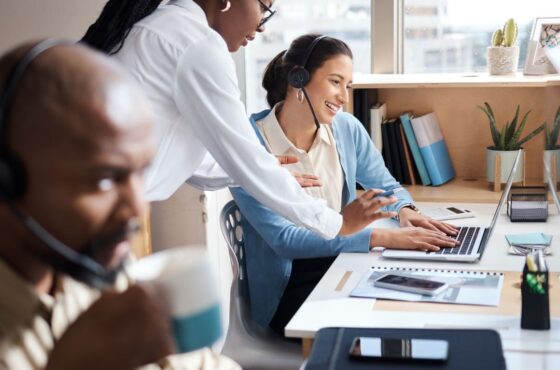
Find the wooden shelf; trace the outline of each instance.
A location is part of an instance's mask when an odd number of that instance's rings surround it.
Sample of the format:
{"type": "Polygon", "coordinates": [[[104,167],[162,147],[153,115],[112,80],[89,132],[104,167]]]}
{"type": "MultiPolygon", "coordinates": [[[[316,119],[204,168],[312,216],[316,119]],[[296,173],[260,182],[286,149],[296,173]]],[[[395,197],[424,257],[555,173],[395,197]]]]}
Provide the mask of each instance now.
{"type": "Polygon", "coordinates": [[[353,77],[352,89],[359,89],[394,88],[409,88],[440,87],[444,88],[455,87],[465,88],[472,87],[537,87],[560,86],[560,74],[554,74],[538,76],[526,76],[520,73],[514,75],[502,76],[491,76],[487,74],[404,74],[364,74],[356,73],[353,77]]]}
{"type": "MultiPolygon", "coordinates": [[[[484,179],[474,179],[456,178],[449,182],[438,187],[417,185],[405,187],[410,193],[416,202],[440,202],[463,203],[496,203],[500,198],[502,192],[494,192],[491,185],[484,179]]],[[[526,186],[543,186],[542,179],[534,179],[526,180],[526,186]]]]}

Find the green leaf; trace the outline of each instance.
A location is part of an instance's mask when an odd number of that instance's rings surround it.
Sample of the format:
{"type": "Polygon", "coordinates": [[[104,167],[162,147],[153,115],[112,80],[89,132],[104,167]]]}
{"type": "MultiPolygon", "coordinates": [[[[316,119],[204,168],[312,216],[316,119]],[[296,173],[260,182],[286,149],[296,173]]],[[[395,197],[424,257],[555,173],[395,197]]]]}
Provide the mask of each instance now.
{"type": "Polygon", "coordinates": [[[493,111],[492,110],[490,106],[487,102],[484,102],[484,107],[478,106],[478,108],[484,112],[488,118],[492,137],[493,143],[495,147],[499,146],[500,139],[500,135],[498,131],[496,122],[493,111]]]}
{"type": "Polygon", "coordinates": [[[500,130],[499,139],[499,143],[496,149],[499,150],[506,150],[505,139],[505,131],[506,127],[504,127],[500,130]]]}
{"type": "Polygon", "coordinates": [[[520,109],[519,105],[517,105],[516,112],[510,126],[506,131],[506,137],[505,139],[506,145],[510,146],[515,145],[515,142],[512,142],[512,140],[516,131],[517,122],[519,117],[519,109],[520,109]]]}
{"type": "Polygon", "coordinates": [[[519,147],[523,146],[522,145],[530,140],[542,131],[544,130],[544,124],[542,124],[534,130],[532,132],[519,142],[519,147]]]}
{"type": "Polygon", "coordinates": [[[530,110],[526,112],[512,140],[514,144],[518,149],[521,145],[521,143],[518,143],[520,137],[525,127],[527,118],[528,116],[531,112],[531,110],[530,110]]]}

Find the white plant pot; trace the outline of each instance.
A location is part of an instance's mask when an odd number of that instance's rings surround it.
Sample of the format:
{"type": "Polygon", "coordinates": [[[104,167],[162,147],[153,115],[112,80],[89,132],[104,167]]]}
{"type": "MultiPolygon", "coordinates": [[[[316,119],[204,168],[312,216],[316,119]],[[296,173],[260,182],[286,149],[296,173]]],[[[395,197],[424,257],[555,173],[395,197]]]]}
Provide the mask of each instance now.
{"type": "MultiPolygon", "coordinates": [[[[495,178],[495,170],[496,156],[501,156],[501,162],[500,183],[506,183],[508,179],[516,157],[518,152],[516,151],[499,151],[486,148],[486,177],[488,182],[494,182],[495,178]]],[[[519,182],[523,181],[524,155],[522,154],[514,176],[513,182],[519,182]]]]}
{"type": "MultiPolygon", "coordinates": [[[[554,155],[555,157],[556,167],[555,171],[557,183],[558,182],[560,181],[560,149],[557,149],[553,150],[545,150],[543,154],[544,160],[549,166],[550,170],[554,173],[554,169],[551,166],[551,159],[554,155]]],[[[544,183],[548,183],[545,170],[543,165],[543,177],[544,183]]]]}
{"type": "Polygon", "coordinates": [[[511,74],[516,73],[518,69],[519,53],[519,46],[513,46],[511,47],[487,47],[487,62],[489,70],[489,75],[500,75],[511,74]]]}

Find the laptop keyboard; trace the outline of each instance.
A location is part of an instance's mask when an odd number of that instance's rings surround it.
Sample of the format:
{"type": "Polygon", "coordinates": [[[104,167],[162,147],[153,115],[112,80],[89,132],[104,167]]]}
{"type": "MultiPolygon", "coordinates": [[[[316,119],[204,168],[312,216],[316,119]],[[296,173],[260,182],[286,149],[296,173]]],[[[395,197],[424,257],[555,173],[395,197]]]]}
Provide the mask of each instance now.
{"type": "Polygon", "coordinates": [[[456,238],[461,243],[459,246],[452,248],[442,248],[436,252],[430,252],[435,254],[452,255],[468,255],[472,253],[478,234],[482,228],[478,227],[461,227],[458,234],[456,238]]]}

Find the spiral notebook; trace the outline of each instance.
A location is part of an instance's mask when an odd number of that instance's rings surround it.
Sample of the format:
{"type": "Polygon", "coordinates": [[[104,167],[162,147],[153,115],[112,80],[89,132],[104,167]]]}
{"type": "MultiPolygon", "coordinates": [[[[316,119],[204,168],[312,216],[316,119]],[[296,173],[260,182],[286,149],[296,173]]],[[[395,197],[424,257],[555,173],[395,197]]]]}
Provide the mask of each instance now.
{"type": "Polygon", "coordinates": [[[492,272],[461,270],[412,268],[396,267],[374,267],[370,268],[350,294],[350,297],[371,298],[420,302],[430,302],[490,306],[498,306],[504,279],[503,272],[492,272]],[[450,285],[448,289],[436,296],[430,296],[387,289],[374,286],[374,281],[388,273],[444,282],[450,285]]]}

